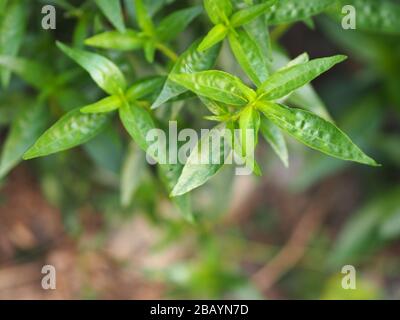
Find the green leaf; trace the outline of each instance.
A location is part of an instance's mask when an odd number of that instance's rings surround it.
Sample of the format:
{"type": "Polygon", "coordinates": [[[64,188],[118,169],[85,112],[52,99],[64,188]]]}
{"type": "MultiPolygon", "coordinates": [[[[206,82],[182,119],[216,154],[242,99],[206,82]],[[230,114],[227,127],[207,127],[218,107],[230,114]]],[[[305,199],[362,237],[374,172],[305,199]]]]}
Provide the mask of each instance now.
{"type": "Polygon", "coordinates": [[[36,103],[32,106],[24,106],[12,123],[10,131],[5,141],[4,147],[0,161],[0,179],[6,175],[22,158],[23,155],[27,150],[36,140],[45,128],[48,118],[47,113],[42,103],[36,103]]]}
{"type": "Polygon", "coordinates": [[[231,16],[233,8],[230,0],[204,0],[204,6],[209,17],[211,21],[215,24],[224,23],[228,23],[229,21],[229,17],[231,16]]]}
{"type": "Polygon", "coordinates": [[[155,93],[159,93],[161,90],[165,81],[165,77],[161,76],[152,76],[138,80],[128,89],[126,93],[126,97],[129,101],[141,99],[146,97],[155,93]]]}
{"type": "Polygon", "coordinates": [[[45,66],[37,62],[21,58],[11,57],[13,56],[0,56],[0,66],[1,66],[15,73],[25,81],[32,86],[37,89],[45,89],[51,84],[54,79],[53,75],[49,69],[45,66]]]}
{"type": "Polygon", "coordinates": [[[229,38],[230,46],[236,58],[240,65],[252,81],[258,86],[265,82],[269,74],[267,61],[260,47],[257,43],[257,39],[252,38],[245,30],[241,29],[234,33],[230,33],[229,38]]]}
{"type": "Polygon", "coordinates": [[[215,70],[210,70],[189,74],[175,74],[171,75],[170,79],[175,82],[200,96],[204,96],[213,100],[228,104],[239,106],[244,106],[255,97],[254,91],[243,84],[239,78],[224,72],[215,70]]]}
{"type": "Polygon", "coordinates": [[[248,23],[267,11],[276,1],[277,0],[268,0],[261,4],[255,5],[253,5],[247,8],[238,11],[233,14],[230,20],[231,25],[234,27],[238,27],[248,23]]]}
{"type": "Polygon", "coordinates": [[[144,40],[140,37],[138,32],[129,29],[122,33],[118,31],[110,31],[99,34],[89,38],[85,40],[85,44],[90,46],[107,49],[121,50],[122,51],[135,50],[141,48],[144,44],[144,40]]]}
{"type": "Polygon", "coordinates": [[[288,152],[286,144],[285,139],[281,131],[276,125],[266,118],[262,116],[260,126],[260,130],[264,138],[271,146],[274,151],[282,161],[286,168],[289,166],[288,159],[288,152]]]}
{"type": "Polygon", "coordinates": [[[103,56],[83,50],[71,48],[57,41],[57,46],[67,55],[88,72],[97,85],[110,95],[115,95],[126,89],[126,82],[124,77],[119,68],[112,62],[103,56]]]}
{"type": "Polygon", "coordinates": [[[186,92],[187,89],[171,81],[171,77],[175,74],[187,73],[191,73],[206,70],[210,68],[214,65],[218,55],[220,51],[220,46],[215,46],[206,51],[200,52],[196,50],[199,44],[199,40],[197,40],[179,57],[173,68],[170,73],[166,82],[160,94],[152,106],[152,109],[158,108],[160,106],[164,103],[179,95],[186,92]]]}
{"type": "Polygon", "coordinates": [[[393,34],[400,34],[400,22],[399,18],[400,14],[400,4],[393,1],[383,0],[379,1],[373,0],[340,0],[340,5],[338,6],[339,12],[337,12],[338,20],[342,21],[345,14],[342,14],[342,8],[347,5],[354,6],[356,14],[355,17],[357,30],[364,30],[378,33],[393,34]]]}
{"type": "Polygon", "coordinates": [[[95,103],[86,106],[81,108],[80,111],[83,113],[104,113],[112,111],[118,109],[122,104],[121,98],[118,96],[109,96],[95,103]]]}
{"type": "MultiPolygon", "coordinates": [[[[171,193],[179,178],[181,174],[183,165],[178,164],[174,165],[166,164],[158,165],[158,172],[161,180],[165,186],[168,193],[171,193]]],[[[173,197],[172,201],[179,210],[184,219],[191,223],[195,222],[191,206],[190,194],[184,194],[184,195],[173,197]]]]}
{"type": "MultiPolygon", "coordinates": [[[[6,11],[3,16],[0,20],[0,55],[10,56],[11,57],[16,56],[18,52],[22,42],[26,27],[27,5],[24,1],[20,0],[14,0],[6,7],[6,11]]],[[[0,68],[0,76],[2,84],[5,88],[8,84],[10,79],[10,69],[4,69],[0,68]]]]}
{"type": "Polygon", "coordinates": [[[226,128],[226,124],[222,123],[211,130],[205,135],[202,138],[195,147],[189,157],[183,169],[178,181],[171,194],[172,197],[182,195],[202,185],[218,172],[223,167],[226,157],[230,152],[230,141],[226,134],[228,131],[226,128]],[[220,143],[216,143],[217,140],[220,143]]]}
{"type": "MultiPolygon", "coordinates": [[[[287,98],[288,103],[293,104],[293,105],[310,111],[318,115],[327,120],[332,121],[332,119],[324,103],[318,95],[311,84],[307,84],[302,87],[291,93],[287,98]]],[[[304,63],[309,61],[308,53],[304,53],[292,60],[289,59],[287,55],[279,50],[273,50],[274,57],[274,61],[273,70],[282,70],[286,67],[295,66],[293,65],[304,63]],[[286,65],[284,67],[278,68],[282,65],[286,65]]]]}
{"type": "Polygon", "coordinates": [[[156,30],[157,36],[160,40],[165,41],[169,41],[173,39],[180,33],[185,30],[192,20],[198,16],[202,12],[202,8],[199,6],[194,6],[186,9],[178,10],[169,15],[161,21],[156,30]]]}
{"type": "Polygon", "coordinates": [[[220,42],[225,38],[228,33],[228,29],[225,25],[221,24],[217,24],[210,30],[204,39],[203,39],[198,48],[199,51],[203,51],[208,49],[220,42]]]}
{"type": "Polygon", "coordinates": [[[154,25],[144,5],[142,0],[135,0],[136,19],[139,26],[147,35],[154,35],[154,25]]]}
{"type": "Polygon", "coordinates": [[[291,108],[278,104],[270,103],[260,103],[258,106],[265,116],[281,129],[285,131],[304,144],[312,148],[337,158],[361,163],[373,166],[379,166],[376,162],[365,154],[352,142],[350,138],[333,124],[307,111],[299,109],[291,108]]]}
{"type": "Polygon", "coordinates": [[[110,22],[118,31],[123,32],[125,31],[125,27],[122,12],[120,1],[121,0],[95,0],[96,3],[103,13],[107,18],[110,22]]]}
{"type": "Polygon", "coordinates": [[[260,126],[260,116],[259,111],[252,106],[247,106],[240,114],[239,121],[240,135],[241,155],[245,158],[247,167],[253,170],[256,170],[260,174],[258,167],[255,163],[254,152],[258,143],[258,134],[260,126]]]}
{"type": "Polygon", "coordinates": [[[271,38],[270,40],[269,30],[264,17],[261,16],[246,24],[244,28],[251,38],[254,39],[255,44],[259,47],[259,51],[261,51],[264,58],[265,59],[272,61],[271,38]]]}
{"type": "Polygon", "coordinates": [[[270,11],[267,14],[267,20],[270,25],[275,25],[294,22],[298,21],[302,21],[319,14],[324,11],[336,4],[336,0],[299,0],[295,1],[291,0],[279,0],[272,6],[270,11]]]}
{"type": "Polygon", "coordinates": [[[109,114],[82,114],[78,108],[67,113],[61,118],[41,136],[31,148],[24,154],[23,159],[27,160],[28,159],[45,156],[72,148],[87,142],[101,132],[106,126],[110,117],[109,114]]]}
{"type": "Polygon", "coordinates": [[[291,67],[285,68],[271,75],[259,88],[257,92],[262,100],[266,101],[275,100],[283,97],[295,90],[303,86],[334,66],[335,65],[345,60],[347,56],[338,55],[337,56],[315,59],[305,63],[295,65],[291,67]]]}
{"type": "Polygon", "coordinates": [[[228,111],[227,106],[221,103],[207,98],[202,96],[199,96],[199,98],[204,105],[206,106],[209,111],[215,115],[220,116],[222,116],[228,113],[228,111]]]}
{"type": "MultiPolygon", "coordinates": [[[[157,128],[152,117],[150,113],[145,109],[138,105],[134,103],[124,103],[119,110],[120,118],[125,128],[132,138],[139,146],[144,152],[149,152],[149,142],[146,138],[149,131],[157,128]]],[[[156,161],[160,158],[155,154],[150,154],[156,161]]]]}
{"type": "Polygon", "coordinates": [[[144,152],[138,148],[132,142],[129,146],[127,153],[124,160],[120,177],[120,191],[121,189],[120,198],[120,202],[123,207],[127,207],[131,202],[133,196],[135,192],[140,185],[141,180],[144,172],[145,172],[145,167],[146,161],[144,152]]]}
{"type": "Polygon", "coordinates": [[[153,63],[155,55],[156,47],[156,46],[155,42],[151,39],[144,43],[144,50],[146,61],[150,63],[153,63]]]}

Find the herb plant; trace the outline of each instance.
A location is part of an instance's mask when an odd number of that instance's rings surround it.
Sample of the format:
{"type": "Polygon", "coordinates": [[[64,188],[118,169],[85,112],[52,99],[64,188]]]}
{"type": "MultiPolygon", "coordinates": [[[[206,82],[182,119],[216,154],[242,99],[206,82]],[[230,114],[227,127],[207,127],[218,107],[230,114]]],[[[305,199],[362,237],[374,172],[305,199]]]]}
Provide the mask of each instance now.
{"type": "MultiPolygon", "coordinates": [[[[78,21],[71,45],[63,41],[55,42],[61,61],[54,66],[18,55],[24,37],[27,3],[19,0],[9,1],[2,0],[0,6],[5,13],[1,21],[0,48],[1,78],[4,90],[8,86],[11,72],[15,74],[37,93],[31,104],[21,109],[10,125],[10,131],[4,144],[0,165],[0,177],[4,177],[22,158],[26,160],[46,156],[84,144],[110,129],[122,140],[123,135],[115,118],[117,113],[121,124],[137,146],[145,152],[149,152],[149,143],[146,139],[147,132],[156,128],[164,128],[169,118],[173,120],[180,111],[173,108],[178,104],[190,106],[198,98],[210,113],[205,119],[217,122],[215,130],[240,128],[239,151],[234,142],[227,147],[246,158],[246,164],[257,174],[261,174],[260,166],[252,155],[257,145],[259,135],[267,141],[285,165],[289,165],[285,133],[309,147],[334,157],[372,166],[379,165],[353,143],[349,136],[336,126],[310,82],[347,58],[343,55],[310,59],[307,52],[290,61],[276,40],[293,22],[302,21],[313,28],[313,17],[323,12],[338,20],[341,16],[340,9],[344,2],[352,2],[355,6],[361,1],[305,0],[272,0],[258,1],[206,0],[194,6],[180,9],[162,17],[154,14],[166,1],[155,2],[140,0],[126,1],[122,7],[119,0],[84,1],[80,8],[65,1],[52,1],[78,21]],[[62,53],[84,69],[102,92],[95,91],[90,102],[73,108],[54,108],[54,102],[59,100],[58,92],[72,88],[78,93],[87,89],[74,86],[74,82],[87,76],[60,55],[62,53]],[[191,42],[180,52],[175,49],[181,47],[179,35],[206,13],[211,23],[209,31],[191,42]],[[225,38],[241,71],[221,70],[215,69],[225,38]],[[244,137],[248,128],[254,130],[256,144],[247,147],[244,137]],[[104,16],[83,15],[83,9],[95,6],[104,16]],[[44,132],[49,119],[59,118],[44,132]],[[286,66],[276,66],[279,59],[286,61],[286,66]],[[138,67],[136,71],[127,66],[127,61],[138,67]],[[91,51],[83,45],[95,48],[100,51],[91,51]],[[140,71],[147,62],[147,72],[140,71]],[[175,115],[162,109],[177,111],[175,115]],[[16,28],[8,27],[13,20],[16,28]]],[[[188,192],[202,185],[222,168],[223,164],[196,164],[191,161],[195,154],[210,151],[201,147],[202,141],[193,150],[186,164],[158,164],[158,172],[167,192],[187,219],[193,219],[188,192]]],[[[372,1],[366,1],[370,7],[377,7],[390,18],[380,22],[362,12],[358,22],[360,27],[379,29],[383,26],[389,32],[397,28],[398,19],[393,19],[392,12],[398,10],[398,6],[378,5],[372,1]]],[[[149,155],[156,160],[163,155],[152,153],[149,155]]],[[[126,173],[122,171],[120,181],[126,181],[126,173]]],[[[130,194],[135,187],[128,187],[130,194]]]]}

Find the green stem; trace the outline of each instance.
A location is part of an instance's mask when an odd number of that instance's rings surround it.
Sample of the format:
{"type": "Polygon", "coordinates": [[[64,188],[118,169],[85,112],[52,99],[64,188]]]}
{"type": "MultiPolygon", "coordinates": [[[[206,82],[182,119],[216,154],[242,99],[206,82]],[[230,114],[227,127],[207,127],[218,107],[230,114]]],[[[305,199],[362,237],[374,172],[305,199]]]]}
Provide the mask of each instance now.
{"type": "Polygon", "coordinates": [[[272,41],[276,41],[282,37],[290,28],[293,25],[289,24],[283,24],[274,28],[272,32],[271,33],[271,39],[272,41]]]}
{"type": "Polygon", "coordinates": [[[178,58],[178,56],[173,50],[169,48],[165,45],[161,43],[157,43],[156,46],[157,49],[160,50],[160,51],[174,62],[176,62],[178,58]]]}

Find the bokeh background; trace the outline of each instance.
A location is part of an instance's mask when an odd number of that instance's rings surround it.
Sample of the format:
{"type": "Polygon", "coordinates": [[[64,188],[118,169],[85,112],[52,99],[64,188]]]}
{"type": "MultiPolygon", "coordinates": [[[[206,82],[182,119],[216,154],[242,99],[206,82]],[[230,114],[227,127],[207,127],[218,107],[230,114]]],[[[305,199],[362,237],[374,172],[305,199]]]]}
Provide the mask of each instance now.
{"type": "MultiPolygon", "coordinates": [[[[339,23],[325,14],[314,18],[315,27],[300,22],[271,32],[291,58],[307,51],[312,58],[345,53],[350,58],[312,83],[314,88],[338,125],[383,166],[374,168],[333,159],[309,149],[289,138],[290,168],[284,168],[268,145],[262,142],[257,150],[257,158],[264,172],[262,177],[233,175],[233,168],[227,167],[209,182],[193,193],[193,207],[198,221],[194,225],[186,222],[168,199],[153,168],[140,161],[129,138],[117,124],[86,145],[63,153],[20,164],[0,182],[0,299],[181,299],[185,298],[238,299],[400,299],[400,36],[341,29],[339,23]],[[41,289],[41,267],[46,264],[55,265],[57,272],[57,290],[41,289]],[[341,286],[343,265],[353,265],[357,272],[357,290],[344,290],[341,286]],[[121,187],[121,173],[131,175],[121,187]]],[[[58,72],[75,66],[55,47],[55,39],[78,45],[96,29],[111,27],[92,1],[67,1],[79,10],[68,10],[63,1],[36,1],[25,1],[29,9],[27,31],[20,52],[21,56],[42,61],[58,72]],[[54,3],[57,9],[57,30],[41,30],[41,6],[54,3]]],[[[101,94],[86,73],[81,75],[47,102],[53,121],[67,110],[84,105],[101,94]]],[[[10,86],[0,90],[0,145],[3,145],[11,121],[20,108],[28,108],[37,93],[14,75],[10,86]]],[[[162,63],[147,64],[140,53],[101,52],[115,60],[129,78],[164,72],[162,63]]],[[[165,105],[165,118],[177,118],[184,127],[209,127],[211,123],[202,119],[207,113],[198,101],[165,105]]],[[[203,13],[173,44],[177,52],[182,52],[192,40],[203,35],[211,24],[203,13]]],[[[156,20],[177,9],[200,3],[195,1],[146,1],[156,20]]],[[[216,67],[242,75],[228,47],[224,45],[216,67]]],[[[127,26],[135,26],[132,1],[123,1],[127,26]]]]}

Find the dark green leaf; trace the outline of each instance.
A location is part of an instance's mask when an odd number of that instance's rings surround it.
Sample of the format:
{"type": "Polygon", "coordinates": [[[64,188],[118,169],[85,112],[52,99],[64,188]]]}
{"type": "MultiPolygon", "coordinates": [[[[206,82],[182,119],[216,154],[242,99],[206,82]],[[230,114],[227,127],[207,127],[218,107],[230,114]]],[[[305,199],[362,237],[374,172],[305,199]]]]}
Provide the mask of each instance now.
{"type": "Polygon", "coordinates": [[[25,106],[19,113],[12,123],[10,131],[6,139],[0,162],[0,179],[6,175],[22,158],[23,155],[27,150],[36,140],[45,128],[48,119],[46,111],[42,103],[36,103],[32,106],[25,106]]]}
{"type": "MultiPolygon", "coordinates": [[[[17,54],[21,45],[25,31],[26,25],[27,7],[28,5],[22,0],[12,0],[6,8],[3,16],[0,20],[0,55],[8,56],[12,57],[17,54]]],[[[1,81],[3,86],[7,86],[9,82],[10,76],[10,69],[4,69],[0,68],[0,73],[1,81]]]]}
{"type": "Polygon", "coordinates": [[[185,30],[192,20],[200,14],[202,9],[199,5],[194,7],[188,8],[176,11],[165,18],[161,21],[156,30],[158,38],[163,41],[169,41],[175,37],[180,33],[185,30]]]}

